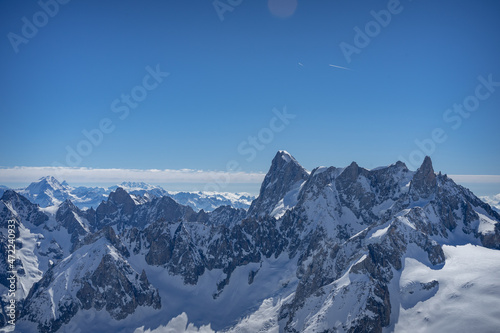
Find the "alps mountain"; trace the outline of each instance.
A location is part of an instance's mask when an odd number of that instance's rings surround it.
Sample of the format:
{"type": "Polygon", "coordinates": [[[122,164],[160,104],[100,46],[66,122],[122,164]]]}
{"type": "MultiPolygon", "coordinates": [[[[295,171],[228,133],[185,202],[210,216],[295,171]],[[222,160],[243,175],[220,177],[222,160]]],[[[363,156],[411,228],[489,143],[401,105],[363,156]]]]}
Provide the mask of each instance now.
{"type": "Polygon", "coordinates": [[[80,187],[74,188],[70,186],[65,182],[60,183],[57,179],[51,176],[47,176],[40,179],[36,182],[31,183],[28,187],[16,190],[19,193],[24,196],[32,202],[42,206],[40,207],[56,206],[69,199],[76,205],[81,208],[97,207],[106,198],[109,193],[106,189],[98,187],[80,187]]]}
{"type": "MultiPolygon", "coordinates": [[[[244,332],[356,332],[496,331],[500,324],[498,306],[500,299],[500,216],[497,211],[445,175],[434,171],[431,159],[427,157],[417,171],[411,171],[401,162],[372,170],[362,168],[354,162],[345,168],[319,167],[307,172],[288,152],[279,151],[273,159],[258,196],[247,210],[227,205],[208,211],[194,209],[162,194],[146,197],[147,192],[133,194],[130,186],[116,187],[96,209],[81,210],[69,199],[52,192],[59,204],[43,208],[12,190],[6,190],[0,201],[0,244],[7,244],[8,220],[15,219],[18,250],[16,264],[18,283],[16,332],[113,331],[127,332],[178,331],[194,325],[205,331],[244,332]]],[[[0,324],[8,329],[6,312],[8,283],[5,275],[0,275],[3,314],[0,324]]],[[[0,267],[7,267],[6,250],[0,253],[0,267]]]]}
{"type": "MultiPolygon", "coordinates": [[[[127,191],[133,198],[136,202],[142,202],[149,201],[156,197],[169,196],[179,203],[189,206],[195,210],[212,211],[219,207],[228,205],[237,208],[247,209],[250,205],[254,197],[247,193],[207,192],[168,192],[161,187],[141,182],[126,182],[106,188],[100,187],[88,187],[82,186],[76,187],[72,187],[65,182],[60,183],[57,179],[51,176],[47,176],[40,179],[39,181],[31,183],[28,187],[15,190],[32,202],[38,204],[42,207],[56,206],[69,199],[73,204],[81,209],[93,208],[96,209],[108,196],[111,192],[115,191],[119,187],[127,191]]],[[[8,188],[0,185],[0,197],[8,188]]]]}

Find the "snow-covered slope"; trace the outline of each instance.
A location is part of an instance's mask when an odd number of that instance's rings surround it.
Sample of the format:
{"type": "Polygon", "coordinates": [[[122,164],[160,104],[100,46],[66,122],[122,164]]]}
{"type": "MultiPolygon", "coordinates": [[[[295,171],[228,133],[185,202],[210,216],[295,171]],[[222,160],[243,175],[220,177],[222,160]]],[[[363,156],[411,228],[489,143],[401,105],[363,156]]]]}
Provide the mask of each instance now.
{"type": "MultiPolygon", "coordinates": [[[[24,278],[18,330],[23,331],[79,331],[169,332],[196,331],[257,332],[380,332],[496,330],[499,324],[496,304],[500,303],[499,251],[500,247],[500,215],[487,204],[443,174],[435,173],[430,158],[426,158],[418,171],[410,171],[402,162],[368,171],[353,162],[345,168],[321,167],[308,172],[287,152],[279,151],[273,161],[259,193],[248,211],[224,205],[210,212],[197,211],[166,196],[145,198],[147,193],[128,193],[145,190],[143,184],[126,184],[113,190],[96,210],[81,211],[68,200],[55,207],[41,208],[12,191],[7,191],[0,201],[0,238],[5,244],[7,220],[15,216],[19,224],[19,240],[25,250],[19,264],[33,280],[24,278]]],[[[7,292],[0,275],[1,293],[7,292]]],[[[5,266],[5,258],[0,257],[0,267],[5,266]]]]}
{"type": "Polygon", "coordinates": [[[433,269],[415,258],[406,258],[400,280],[399,288],[403,301],[399,310],[399,317],[393,328],[397,332],[494,332],[500,325],[500,311],[498,307],[500,296],[500,278],[498,274],[500,270],[500,251],[469,244],[457,246],[444,245],[443,249],[446,259],[444,266],[437,269],[433,269]]]}

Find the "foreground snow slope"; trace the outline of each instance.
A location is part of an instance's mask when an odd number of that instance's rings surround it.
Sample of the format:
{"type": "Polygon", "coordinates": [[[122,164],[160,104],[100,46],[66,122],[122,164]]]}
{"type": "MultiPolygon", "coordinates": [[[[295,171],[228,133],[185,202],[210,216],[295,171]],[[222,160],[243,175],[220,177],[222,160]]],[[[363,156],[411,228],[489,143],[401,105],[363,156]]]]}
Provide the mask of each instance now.
{"type": "Polygon", "coordinates": [[[447,260],[441,269],[433,269],[413,258],[406,258],[400,281],[400,291],[413,298],[407,309],[402,305],[394,328],[396,332],[492,332],[500,327],[500,251],[468,244],[460,246],[442,246],[447,260]],[[434,296],[430,297],[424,291],[413,288],[417,284],[430,282],[431,281],[438,281],[439,287],[434,296]],[[406,294],[413,291],[412,295],[406,294]]]}
{"type": "MultiPolygon", "coordinates": [[[[439,268],[432,268],[414,258],[406,258],[398,289],[401,304],[392,325],[384,329],[384,332],[495,332],[495,328],[500,327],[500,310],[498,306],[500,298],[500,252],[475,245],[449,246],[443,246],[447,264],[439,268]],[[426,290],[420,286],[437,280],[439,287],[426,290]]],[[[238,333],[264,332],[276,333],[281,331],[278,321],[279,307],[289,299],[275,299],[271,298],[263,301],[259,309],[244,319],[237,325],[225,332],[238,333]]],[[[211,327],[205,326],[198,328],[191,323],[186,313],[182,313],[166,325],[153,329],[138,328],[134,333],[199,332],[215,332],[211,327]]],[[[331,322],[333,327],[340,317],[356,309],[357,298],[350,300],[354,304],[347,304],[348,300],[344,300],[344,306],[337,312],[318,319],[331,322]]],[[[344,277],[335,283],[339,285],[348,283],[352,285],[353,281],[348,281],[344,277]]],[[[310,332],[320,332],[320,329],[311,329],[310,332]]],[[[339,327],[339,332],[344,331],[339,327]]]]}

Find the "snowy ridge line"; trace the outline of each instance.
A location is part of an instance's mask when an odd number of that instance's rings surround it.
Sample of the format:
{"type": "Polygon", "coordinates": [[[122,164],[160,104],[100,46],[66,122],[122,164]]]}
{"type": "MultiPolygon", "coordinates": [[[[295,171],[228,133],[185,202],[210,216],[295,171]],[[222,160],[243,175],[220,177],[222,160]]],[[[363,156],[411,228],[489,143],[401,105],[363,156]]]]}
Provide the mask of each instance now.
{"type": "MultiPolygon", "coordinates": [[[[0,245],[4,239],[5,221],[13,216],[18,218],[24,258],[16,264],[26,292],[19,294],[20,314],[17,328],[22,332],[106,331],[149,332],[213,332],[315,332],[332,331],[403,332],[416,330],[410,318],[424,331],[447,330],[446,322],[457,322],[471,331],[476,326],[487,332],[499,326],[496,305],[500,300],[500,277],[491,273],[498,268],[500,244],[500,215],[490,206],[445,175],[435,172],[428,156],[417,171],[411,171],[401,162],[373,170],[364,169],[353,162],[345,168],[325,167],[308,172],[289,153],[278,151],[256,197],[247,211],[223,205],[208,213],[180,204],[168,196],[156,197],[131,193],[119,186],[96,209],[82,210],[66,199],[58,206],[40,207],[14,191],[7,190],[0,200],[0,245]],[[481,309],[481,324],[476,323],[477,309],[481,309]],[[474,272],[465,272],[470,264],[474,272]]],[[[0,293],[4,293],[1,276],[0,270],[0,293]]],[[[0,268],[6,260],[0,255],[0,268]]]]}

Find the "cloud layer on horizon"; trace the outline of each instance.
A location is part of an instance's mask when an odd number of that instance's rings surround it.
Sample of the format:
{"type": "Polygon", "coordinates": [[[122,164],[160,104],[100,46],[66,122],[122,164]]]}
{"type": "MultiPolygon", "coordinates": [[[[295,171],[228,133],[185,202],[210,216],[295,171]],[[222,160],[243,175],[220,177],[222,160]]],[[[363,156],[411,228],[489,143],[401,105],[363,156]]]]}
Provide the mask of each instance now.
{"type": "MultiPolygon", "coordinates": [[[[53,176],[60,181],[64,180],[70,183],[117,183],[125,181],[140,181],[154,183],[224,183],[228,184],[249,183],[255,183],[260,184],[263,180],[266,174],[259,172],[240,172],[212,171],[185,169],[177,169],[179,170],[167,169],[162,170],[156,169],[126,169],[114,168],[110,169],[88,168],[54,167],[50,166],[42,167],[22,167],[0,168],[0,184],[17,183],[29,183],[46,176],[53,176]]],[[[495,184],[500,184],[500,175],[447,175],[458,183],[495,184]]]]}
{"type": "Polygon", "coordinates": [[[174,170],[168,169],[161,170],[157,169],[149,169],[145,170],[137,169],[123,169],[115,168],[111,169],[58,167],[22,167],[0,168],[0,184],[15,183],[29,183],[46,176],[52,176],[62,182],[64,180],[70,183],[117,183],[125,181],[140,181],[154,183],[224,183],[228,184],[233,183],[261,183],[264,178],[265,174],[261,173],[238,172],[212,171],[185,169],[174,170]]]}

